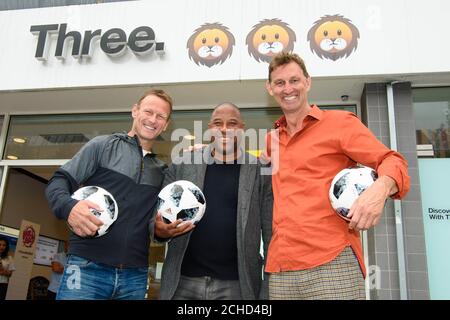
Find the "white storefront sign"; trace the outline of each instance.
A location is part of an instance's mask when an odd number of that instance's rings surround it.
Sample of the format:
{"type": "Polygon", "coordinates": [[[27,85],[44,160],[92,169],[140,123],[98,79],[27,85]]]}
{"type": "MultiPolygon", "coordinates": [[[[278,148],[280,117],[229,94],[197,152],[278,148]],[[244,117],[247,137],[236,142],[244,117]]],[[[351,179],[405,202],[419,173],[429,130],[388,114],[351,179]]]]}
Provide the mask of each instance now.
{"type": "Polygon", "coordinates": [[[140,85],[214,81],[267,79],[267,62],[272,54],[282,49],[292,50],[304,58],[313,77],[334,77],[392,75],[450,72],[450,61],[447,57],[450,44],[442,39],[440,30],[447,30],[447,14],[450,10],[450,2],[443,0],[398,0],[344,1],[320,0],[310,1],[280,0],[205,0],[187,1],[168,0],[158,2],[152,1],[118,2],[99,5],[71,6],[21,10],[0,11],[0,68],[4,80],[0,84],[0,90],[14,90],[122,85],[140,85]]]}

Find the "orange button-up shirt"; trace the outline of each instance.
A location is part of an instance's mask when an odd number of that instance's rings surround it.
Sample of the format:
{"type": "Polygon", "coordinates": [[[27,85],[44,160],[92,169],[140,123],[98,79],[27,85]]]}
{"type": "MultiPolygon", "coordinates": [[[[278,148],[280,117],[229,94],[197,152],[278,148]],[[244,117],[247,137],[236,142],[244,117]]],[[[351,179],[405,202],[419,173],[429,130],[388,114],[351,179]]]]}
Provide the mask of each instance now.
{"type": "Polygon", "coordinates": [[[408,192],[410,179],[407,172],[407,161],[398,153],[391,150],[381,143],[372,133],[353,113],[342,111],[323,111],[313,105],[310,113],[304,118],[302,129],[291,136],[286,132],[286,120],[282,116],[276,123],[277,129],[268,135],[267,144],[268,148],[267,153],[271,157],[273,172],[272,178],[274,198],[273,223],[273,233],[267,256],[266,272],[275,272],[308,269],[324,264],[334,259],[349,244],[355,252],[364,275],[365,271],[362,249],[359,233],[348,229],[348,223],[338,216],[330,204],[329,189],[334,176],[341,170],[359,163],[375,169],[379,176],[387,175],[395,180],[399,191],[392,198],[401,198],[408,192]]]}

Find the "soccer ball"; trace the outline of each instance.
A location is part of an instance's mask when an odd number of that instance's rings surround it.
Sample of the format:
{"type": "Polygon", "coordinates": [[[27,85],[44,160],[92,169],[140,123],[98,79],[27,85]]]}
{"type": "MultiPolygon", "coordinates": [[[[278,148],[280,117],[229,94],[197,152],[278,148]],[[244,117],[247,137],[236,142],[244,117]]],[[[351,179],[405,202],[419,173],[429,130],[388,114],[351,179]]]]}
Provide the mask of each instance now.
{"type": "Polygon", "coordinates": [[[360,167],[352,167],[341,170],[334,178],[331,184],[329,192],[329,196],[332,206],[338,214],[341,217],[347,221],[351,221],[347,216],[352,205],[362,192],[366,190],[378,177],[376,171],[368,167],[362,166],[360,167]]]}
{"type": "MultiPolygon", "coordinates": [[[[191,182],[186,180],[178,180],[168,185],[161,190],[158,196],[158,201],[157,210],[161,213],[163,220],[167,223],[171,223],[179,219],[186,221],[190,221],[195,224],[202,218],[206,208],[206,201],[201,189],[191,182]]],[[[180,227],[184,222],[179,225],[180,227]]]]}
{"type": "Polygon", "coordinates": [[[96,238],[102,236],[108,232],[110,227],[116,220],[118,216],[118,206],[113,196],[109,192],[102,188],[97,186],[86,186],[77,190],[72,196],[73,199],[80,200],[88,200],[100,206],[104,211],[99,211],[94,209],[90,209],[92,214],[93,214],[104,223],[97,231],[96,238]]]}

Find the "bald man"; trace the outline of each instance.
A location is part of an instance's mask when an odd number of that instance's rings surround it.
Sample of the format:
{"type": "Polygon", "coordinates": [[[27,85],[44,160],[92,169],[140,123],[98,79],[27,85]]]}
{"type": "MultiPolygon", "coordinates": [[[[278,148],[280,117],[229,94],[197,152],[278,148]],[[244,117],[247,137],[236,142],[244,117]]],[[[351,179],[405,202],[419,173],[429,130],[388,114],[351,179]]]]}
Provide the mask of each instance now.
{"type": "Polygon", "coordinates": [[[263,275],[264,260],[260,253],[262,240],[265,258],[271,236],[272,224],[272,194],[270,176],[261,175],[261,165],[258,160],[246,152],[242,146],[242,139],[245,126],[238,107],[231,103],[222,103],[213,110],[208,126],[211,134],[211,144],[203,149],[190,152],[191,159],[203,159],[202,163],[194,165],[194,161],[175,161],[168,169],[163,186],[178,180],[189,180],[201,188],[206,198],[206,211],[201,221],[196,225],[185,225],[178,227],[181,221],[177,221],[171,224],[164,223],[158,213],[155,224],[155,235],[160,239],[170,240],[162,272],[160,299],[189,300],[241,300],[268,299],[268,288],[267,279],[263,275]]]}

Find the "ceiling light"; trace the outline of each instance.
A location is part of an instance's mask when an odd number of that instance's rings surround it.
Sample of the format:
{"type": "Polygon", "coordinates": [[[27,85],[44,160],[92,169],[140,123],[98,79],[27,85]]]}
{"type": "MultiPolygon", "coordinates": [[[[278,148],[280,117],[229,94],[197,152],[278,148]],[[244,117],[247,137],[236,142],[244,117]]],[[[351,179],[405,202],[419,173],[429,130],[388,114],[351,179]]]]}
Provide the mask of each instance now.
{"type": "Polygon", "coordinates": [[[13,155],[7,155],[7,157],[6,158],[10,160],[15,160],[19,159],[17,156],[13,155]]]}
{"type": "Polygon", "coordinates": [[[189,140],[194,140],[195,138],[195,136],[191,135],[186,135],[185,134],[184,139],[189,140]]]}
{"type": "Polygon", "coordinates": [[[24,138],[17,137],[13,138],[13,140],[14,142],[22,144],[26,142],[26,139],[24,138]]]}

